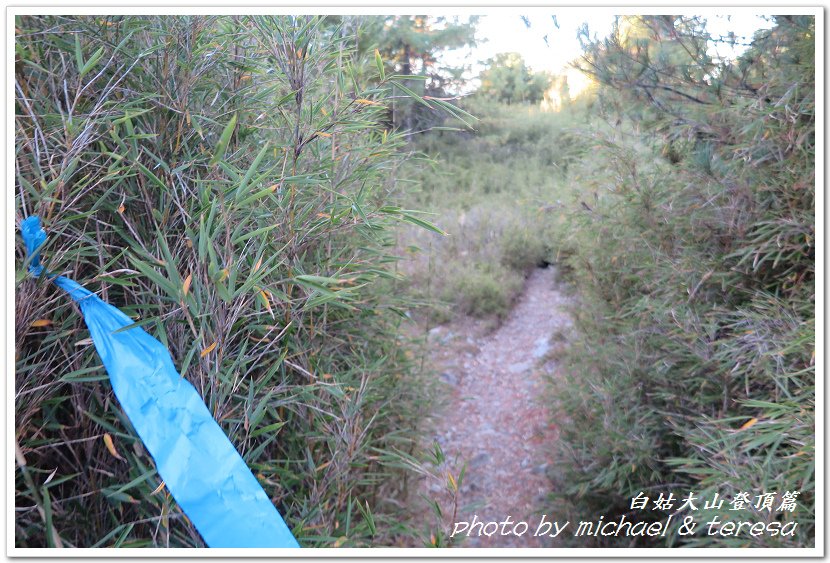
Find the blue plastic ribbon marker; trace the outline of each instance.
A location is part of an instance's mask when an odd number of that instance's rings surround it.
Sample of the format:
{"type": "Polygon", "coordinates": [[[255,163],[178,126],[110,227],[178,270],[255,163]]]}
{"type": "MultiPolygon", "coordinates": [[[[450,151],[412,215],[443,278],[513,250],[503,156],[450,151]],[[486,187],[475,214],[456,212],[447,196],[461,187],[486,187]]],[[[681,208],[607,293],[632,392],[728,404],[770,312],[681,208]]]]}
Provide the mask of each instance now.
{"type": "MultiPolygon", "coordinates": [[[[157,471],[177,502],[193,523],[209,547],[300,547],[278,512],[246,464],[212,416],[195,388],[177,372],[167,348],[139,327],[120,332],[114,332],[135,323],[129,317],[71,279],[46,273],[47,277],[71,296],[79,305],[97,351],[109,375],[115,395],[156,464],[157,471]]],[[[37,276],[44,274],[37,250],[47,238],[36,215],[21,222],[21,232],[31,259],[28,271],[37,276]]]]}

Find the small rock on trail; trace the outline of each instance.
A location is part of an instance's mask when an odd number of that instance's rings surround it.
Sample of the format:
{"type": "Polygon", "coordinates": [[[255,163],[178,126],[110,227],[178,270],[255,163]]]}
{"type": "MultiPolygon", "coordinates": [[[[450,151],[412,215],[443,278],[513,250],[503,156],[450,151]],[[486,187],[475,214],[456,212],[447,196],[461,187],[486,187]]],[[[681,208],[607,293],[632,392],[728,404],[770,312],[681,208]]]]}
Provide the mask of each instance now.
{"type": "MultiPolygon", "coordinates": [[[[466,462],[467,468],[460,494],[457,521],[489,521],[501,522],[509,515],[514,522],[526,521],[531,530],[520,537],[495,535],[465,538],[459,545],[463,547],[553,547],[553,540],[532,535],[542,515],[535,512],[544,508],[538,500],[550,492],[550,482],[546,474],[557,431],[547,407],[542,401],[544,382],[539,364],[551,349],[551,335],[568,331],[571,325],[567,310],[569,299],[555,284],[555,268],[535,269],[527,280],[525,290],[505,322],[492,333],[481,335],[480,326],[470,319],[457,321],[451,328],[433,329],[431,357],[440,373],[453,375],[452,379],[443,377],[449,397],[447,407],[435,417],[434,434],[445,437],[442,446],[448,460],[456,460],[448,467],[455,476],[466,462]],[[446,334],[458,336],[453,340],[467,344],[464,350],[448,341],[446,334]],[[471,353],[469,345],[472,341],[477,345],[471,353]],[[469,504],[476,508],[463,510],[469,504]]],[[[442,502],[445,513],[452,514],[452,508],[442,502]]],[[[425,493],[428,486],[424,481],[420,492],[425,493]]]]}

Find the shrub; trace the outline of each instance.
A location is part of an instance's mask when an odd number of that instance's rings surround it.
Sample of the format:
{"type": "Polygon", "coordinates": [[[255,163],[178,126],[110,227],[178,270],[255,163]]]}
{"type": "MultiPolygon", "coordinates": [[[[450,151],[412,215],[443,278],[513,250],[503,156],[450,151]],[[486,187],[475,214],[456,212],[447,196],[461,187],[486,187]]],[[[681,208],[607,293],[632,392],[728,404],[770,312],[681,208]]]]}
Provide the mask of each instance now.
{"type": "Polygon", "coordinates": [[[500,242],[501,263],[516,272],[524,273],[531,269],[544,263],[548,257],[548,252],[541,232],[533,232],[527,225],[512,225],[504,233],[500,242]]]}
{"type": "MultiPolygon", "coordinates": [[[[16,19],[15,97],[16,217],[40,214],[51,237],[43,253],[48,270],[69,275],[136,319],[168,347],[181,372],[197,389],[304,546],[372,544],[404,530],[390,514],[405,482],[393,452],[411,448],[425,397],[398,331],[403,304],[392,293],[375,290],[378,280],[393,278],[392,226],[401,220],[418,221],[389,201],[390,173],[401,161],[402,136],[383,127],[389,85],[371,57],[360,58],[344,25],[318,17],[23,16],[16,19]]],[[[153,463],[115,401],[81,319],[68,299],[46,282],[26,276],[22,245],[18,240],[16,265],[15,544],[20,547],[69,546],[202,546],[201,539],[160,484],[153,463]],[[108,450],[104,437],[111,439],[118,456],[108,450]]]]}
{"type": "MultiPolygon", "coordinates": [[[[729,501],[742,490],[753,494],[800,491],[796,513],[752,514],[756,517],[799,522],[798,535],[725,538],[703,534],[679,540],[688,546],[794,547],[811,545],[814,538],[815,375],[814,218],[814,20],[809,17],[781,17],[736,64],[750,84],[733,82],[729,67],[718,70],[722,83],[694,78],[699,65],[706,66],[705,51],[681,73],[673,67],[639,77],[671,89],[647,106],[643,91],[624,89],[625,79],[635,74],[604,59],[642,66],[649,72],[667,60],[630,57],[609,40],[592,51],[608,100],[640,116],[600,135],[595,132],[593,153],[577,172],[587,180],[570,199],[573,211],[562,225],[558,241],[566,250],[573,283],[582,289],[582,301],[575,313],[578,331],[563,371],[568,384],[560,391],[558,407],[570,421],[563,429],[561,469],[569,500],[592,518],[628,512],[630,499],[643,490],[650,496],[669,491],[709,498],[716,492],[729,501]],[[673,158],[667,158],[659,140],[673,143],[673,158]],[[704,101],[679,100],[678,88],[704,101]]],[[[666,24],[665,18],[642,18],[648,25],[666,24]]],[[[721,516],[734,518],[725,504],[721,516]]],[[[715,511],[692,515],[711,518],[715,511]]]]}
{"type": "Polygon", "coordinates": [[[514,298],[521,290],[523,283],[523,277],[514,272],[483,264],[474,264],[470,266],[462,266],[455,269],[453,279],[446,289],[445,300],[457,303],[462,312],[479,317],[494,316],[498,318],[504,317],[509,311],[514,298]]]}
{"type": "MultiPolygon", "coordinates": [[[[409,229],[401,233],[398,244],[402,249],[417,247],[423,250],[402,266],[411,279],[410,292],[421,299],[438,296],[450,305],[450,309],[485,316],[491,313],[501,317],[522,289],[519,276],[535,266],[555,259],[559,248],[551,244],[560,202],[567,190],[564,184],[570,166],[579,161],[586,142],[578,133],[577,125],[585,122],[587,113],[574,111],[568,114],[545,113],[534,107],[509,107],[477,94],[465,101],[465,108],[476,116],[475,131],[435,132],[418,139],[416,145],[424,154],[424,158],[408,161],[403,167],[413,182],[405,196],[411,205],[435,213],[434,219],[450,236],[443,238],[409,229]],[[472,300],[465,294],[469,287],[490,287],[492,299],[472,300]],[[458,281],[457,276],[473,276],[469,282],[458,281]]],[[[442,321],[448,318],[440,312],[442,321]]]]}

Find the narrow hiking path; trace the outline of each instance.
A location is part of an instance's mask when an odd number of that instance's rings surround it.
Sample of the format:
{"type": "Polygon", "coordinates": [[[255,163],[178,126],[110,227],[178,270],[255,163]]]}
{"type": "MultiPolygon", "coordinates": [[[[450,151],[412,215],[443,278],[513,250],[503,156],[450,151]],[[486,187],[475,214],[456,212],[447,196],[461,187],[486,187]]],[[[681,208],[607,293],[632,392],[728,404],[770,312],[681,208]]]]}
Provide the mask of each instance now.
{"type": "MultiPolygon", "coordinates": [[[[545,375],[553,372],[555,350],[572,324],[566,309],[571,300],[557,284],[555,267],[534,270],[527,279],[524,291],[507,318],[496,330],[487,333],[485,322],[464,319],[430,331],[430,356],[446,389],[445,403],[435,418],[432,433],[427,436],[440,444],[449,462],[448,468],[455,476],[466,461],[468,467],[460,489],[456,521],[468,521],[501,522],[509,515],[514,522],[525,520],[532,529],[521,537],[495,535],[466,538],[459,544],[464,547],[549,547],[553,540],[532,536],[551,485],[547,472],[558,430],[544,401],[545,375]]],[[[435,498],[441,486],[424,481],[420,487],[423,494],[435,498]]],[[[447,519],[451,518],[453,506],[442,503],[447,519]]]]}

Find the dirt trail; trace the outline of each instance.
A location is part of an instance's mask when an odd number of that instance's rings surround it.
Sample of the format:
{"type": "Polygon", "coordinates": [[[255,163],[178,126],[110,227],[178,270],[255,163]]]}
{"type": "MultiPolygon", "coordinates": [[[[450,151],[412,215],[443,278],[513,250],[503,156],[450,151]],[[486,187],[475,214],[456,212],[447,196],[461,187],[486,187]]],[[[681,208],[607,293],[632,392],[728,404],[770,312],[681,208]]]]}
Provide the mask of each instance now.
{"type": "MultiPolygon", "coordinates": [[[[546,470],[558,431],[543,401],[544,374],[552,371],[551,362],[546,359],[572,324],[566,310],[569,299],[557,285],[555,268],[535,269],[527,280],[525,291],[504,323],[494,331],[486,333],[482,322],[467,320],[431,330],[430,337],[432,355],[448,393],[446,407],[435,420],[432,438],[440,443],[455,472],[467,461],[467,471],[460,492],[459,511],[455,521],[471,521],[476,514],[478,521],[502,521],[509,515],[515,523],[524,519],[532,529],[521,537],[510,536],[470,537],[461,543],[461,547],[552,547],[552,539],[531,537],[540,518],[535,512],[545,507],[544,496],[552,490],[546,470]]],[[[424,482],[421,492],[435,499],[440,486],[424,482]]]]}

